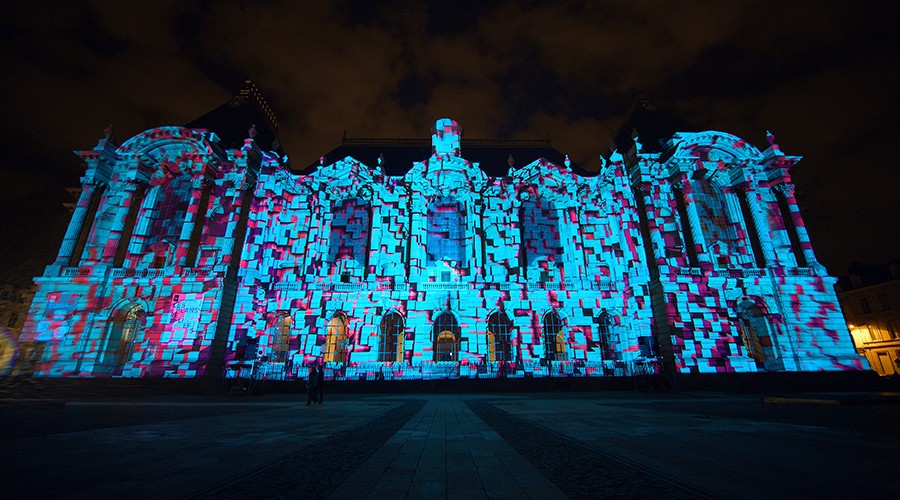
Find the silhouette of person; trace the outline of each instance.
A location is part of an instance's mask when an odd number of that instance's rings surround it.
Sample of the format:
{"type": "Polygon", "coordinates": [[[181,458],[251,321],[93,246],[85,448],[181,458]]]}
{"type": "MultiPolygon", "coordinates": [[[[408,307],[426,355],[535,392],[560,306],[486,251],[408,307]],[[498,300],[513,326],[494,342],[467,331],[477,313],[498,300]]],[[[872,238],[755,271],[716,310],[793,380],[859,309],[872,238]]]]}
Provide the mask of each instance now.
{"type": "Polygon", "coordinates": [[[308,398],[307,405],[310,405],[315,402],[317,397],[318,391],[318,382],[319,378],[316,369],[316,365],[311,365],[308,372],[308,377],[306,385],[308,392],[308,398]]]}
{"type": "Polygon", "coordinates": [[[316,386],[317,388],[318,404],[323,404],[323,397],[324,375],[324,370],[322,365],[319,365],[316,377],[317,382],[316,386]]]}

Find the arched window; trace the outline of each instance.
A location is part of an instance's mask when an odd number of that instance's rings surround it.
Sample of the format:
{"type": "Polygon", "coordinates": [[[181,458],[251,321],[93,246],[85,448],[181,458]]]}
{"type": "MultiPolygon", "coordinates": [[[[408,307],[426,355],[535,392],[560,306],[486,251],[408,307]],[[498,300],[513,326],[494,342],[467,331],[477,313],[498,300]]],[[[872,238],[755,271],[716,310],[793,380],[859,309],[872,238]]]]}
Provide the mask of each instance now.
{"type": "Polygon", "coordinates": [[[429,264],[442,261],[455,262],[458,268],[463,267],[468,263],[466,248],[466,212],[463,204],[452,197],[438,197],[428,205],[427,211],[426,246],[427,260],[429,264]]]}
{"type": "Polygon", "coordinates": [[[609,360],[614,359],[613,340],[611,337],[612,333],[612,318],[606,309],[602,309],[598,319],[598,327],[599,341],[602,355],[604,360],[609,360]]]}
{"type": "Polygon", "coordinates": [[[150,215],[151,221],[147,237],[144,242],[145,252],[156,251],[161,247],[158,243],[163,242],[169,243],[170,247],[175,245],[180,237],[190,200],[192,185],[190,177],[186,175],[180,175],[169,180],[162,189],[156,204],[150,215]]]}
{"type": "Polygon", "coordinates": [[[94,375],[120,375],[124,366],[131,358],[133,353],[134,343],[143,325],[145,316],[144,310],[138,305],[133,305],[129,307],[120,309],[114,316],[104,336],[104,341],[101,341],[102,350],[99,354],[94,370],[94,375]]]}
{"type": "Polygon", "coordinates": [[[511,354],[511,346],[510,339],[512,328],[512,324],[506,315],[498,312],[495,312],[488,317],[488,327],[487,331],[489,351],[489,360],[504,362],[513,361],[511,354]]]}
{"type": "Polygon", "coordinates": [[[434,355],[434,361],[458,361],[459,349],[459,329],[455,318],[451,313],[447,312],[439,315],[435,320],[433,327],[434,355]]]}
{"type": "Polygon", "coordinates": [[[739,329],[740,336],[749,357],[753,359],[759,369],[772,370],[783,370],[783,365],[777,359],[767,319],[761,307],[748,300],[738,304],[739,329]]]}
{"type": "Polygon", "coordinates": [[[561,318],[554,312],[549,312],[543,317],[542,327],[542,331],[544,338],[546,358],[552,361],[565,361],[567,358],[567,345],[564,328],[561,318]]]}
{"type": "Polygon", "coordinates": [[[347,362],[348,326],[348,321],[346,317],[343,313],[337,313],[329,322],[327,327],[326,344],[324,359],[325,362],[333,362],[342,363],[347,362]]]}
{"type": "Polygon", "coordinates": [[[729,266],[733,256],[738,254],[734,247],[737,237],[734,227],[729,221],[725,195],[720,189],[712,185],[710,181],[701,178],[691,180],[691,186],[694,204],[698,214],[704,241],[711,258],[716,265],[723,267],[729,266]]]}
{"type": "Polygon", "coordinates": [[[403,319],[397,312],[391,312],[383,318],[380,327],[380,335],[378,361],[383,362],[399,362],[403,360],[403,319]]]}
{"type": "Polygon", "coordinates": [[[274,361],[283,362],[287,360],[290,347],[290,343],[292,324],[292,319],[290,315],[286,314],[280,317],[275,329],[272,348],[274,361]]]}

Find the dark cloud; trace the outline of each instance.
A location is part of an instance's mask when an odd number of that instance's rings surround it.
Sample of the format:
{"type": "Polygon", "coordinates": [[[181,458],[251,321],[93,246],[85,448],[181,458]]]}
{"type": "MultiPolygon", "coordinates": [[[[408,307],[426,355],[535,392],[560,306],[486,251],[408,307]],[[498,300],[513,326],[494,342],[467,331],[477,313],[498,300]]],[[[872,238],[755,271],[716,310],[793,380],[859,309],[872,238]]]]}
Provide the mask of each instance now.
{"type": "Polygon", "coordinates": [[[774,132],[786,153],[805,156],[794,173],[814,245],[831,272],[842,273],[850,260],[886,260],[897,256],[897,214],[897,173],[888,154],[898,146],[896,36],[897,7],[887,2],[794,2],[632,1],[600,2],[378,2],[358,1],[264,2],[98,1],[16,3],[0,21],[0,39],[6,56],[0,100],[0,124],[6,153],[0,160],[4,180],[2,235],[11,241],[0,247],[4,275],[34,275],[52,258],[65,227],[65,215],[53,212],[66,198],[64,187],[78,185],[79,167],[70,150],[91,148],[110,122],[122,140],[152,126],[185,123],[226,101],[248,77],[257,82],[280,117],[285,147],[296,164],[305,165],[335,146],[345,130],[351,136],[424,137],[436,118],[449,115],[462,123],[467,137],[551,137],[555,146],[586,167],[595,167],[636,94],[645,93],[696,126],[732,132],[760,146],[767,128],[774,132]],[[40,218],[54,219],[39,236],[13,237],[40,218]],[[45,205],[35,210],[25,202],[38,199],[45,205]]]}

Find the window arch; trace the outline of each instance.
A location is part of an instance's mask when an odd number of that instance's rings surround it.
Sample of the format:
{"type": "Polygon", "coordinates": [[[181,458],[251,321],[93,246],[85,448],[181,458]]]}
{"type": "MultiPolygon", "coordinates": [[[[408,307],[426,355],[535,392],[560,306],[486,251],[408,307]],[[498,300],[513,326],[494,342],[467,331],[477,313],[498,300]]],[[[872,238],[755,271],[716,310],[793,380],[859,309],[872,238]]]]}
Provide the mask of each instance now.
{"type": "Polygon", "coordinates": [[[567,345],[563,322],[556,312],[551,311],[544,315],[542,323],[542,331],[544,338],[546,358],[552,361],[565,361],[567,358],[567,345]]]}
{"type": "Polygon", "coordinates": [[[513,360],[511,354],[511,344],[510,340],[512,328],[512,323],[506,315],[499,312],[495,312],[488,317],[487,325],[487,329],[489,352],[489,361],[509,362],[513,360]]]}
{"type": "Polygon", "coordinates": [[[132,358],[135,341],[143,326],[145,315],[143,308],[136,303],[129,307],[125,307],[116,312],[104,336],[104,341],[101,341],[102,349],[98,356],[98,360],[94,370],[94,375],[121,375],[123,367],[132,358]]]}
{"type": "Polygon", "coordinates": [[[446,312],[439,315],[435,320],[433,325],[434,361],[458,361],[459,351],[459,328],[455,318],[452,313],[446,312]]]}
{"type": "Polygon", "coordinates": [[[403,330],[404,332],[403,318],[396,312],[392,311],[382,319],[380,327],[380,333],[378,361],[383,362],[399,362],[403,360],[403,330]]]}
{"type": "Polygon", "coordinates": [[[348,361],[348,322],[347,317],[341,312],[335,314],[329,322],[327,326],[326,342],[324,358],[325,362],[343,363],[348,361]]]}

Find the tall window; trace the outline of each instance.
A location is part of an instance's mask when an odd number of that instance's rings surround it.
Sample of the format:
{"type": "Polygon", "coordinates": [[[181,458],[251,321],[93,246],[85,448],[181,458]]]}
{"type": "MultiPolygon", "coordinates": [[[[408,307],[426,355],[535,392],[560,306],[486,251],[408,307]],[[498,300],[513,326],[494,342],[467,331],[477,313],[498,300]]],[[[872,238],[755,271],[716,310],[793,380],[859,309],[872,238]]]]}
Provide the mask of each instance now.
{"type": "Polygon", "coordinates": [[[489,360],[505,362],[512,361],[510,339],[512,328],[512,324],[506,315],[496,312],[488,316],[488,331],[487,329],[489,352],[489,360]]]}
{"type": "Polygon", "coordinates": [[[613,319],[606,309],[602,309],[598,319],[599,324],[598,327],[599,339],[602,355],[604,360],[611,360],[615,359],[615,354],[612,336],[613,319]]]}
{"type": "Polygon", "coordinates": [[[544,316],[542,324],[542,331],[544,338],[546,358],[552,361],[563,361],[567,359],[567,345],[564,328],[561,318],[554,312],[549,312],[544,316]]]}
{"type": "Polygon", "coordinates": [[[732,255],[736,254],[733,248],[736,237],[734,229],[729,223],[726,206],[723,193],[715,187],[706,179],[693,179],[691,183],[694,203],[699,217],[703,237],[707,246],[707,250],[716,264],[726,268],[730,263],[732,255]]]}
{"type": "Polygon", "coordinates": [[[192,187],[191,178],[187,175],[180,175],[169,180],[162,189],[160,196],[152,213],[150,228],[145,243],[145,251],[153,251],[158,248],[157,244],[161,242],[167,242],[174,245],[180,237],[181,230],[185,221],[188,205],[189,207],[192,187]]]}
{"type": "Polygon", "coordinates": [[[520,210],[520,224],[522,239],[521,265],[525,268],[531,266],[537,261],[542,260],[546,261],[545,270],[549,273],[548,269],[553,262],[557,262],[562,254],[562,248],[559,230],[559,214],[553,203],[537,198],[524,201],[520,210]]]}
{"type": "Polygon", "coordinates": [[[459,329],[455,318],[451,313],[447,312],[440,315],[436,318],[433,327],[434,353],[434,361],[458,361],[459,349],[459,329]]]}
{"type": "Polygon", "coordinates": [[[282,315],[277,323],[273,340],[273,353],[274,361],[283,362],[287,360],[290,348],[290,344],[292,321],[291,315],[282,315]]]}
{"type": "Polygon", "coordinates": [[[348,321],[346,317],[343,313],[336,313],[327,325],[326,345],[324,361],[329,362],[343,363],[348,361],[347,356],[348,332],[348,321]]]}
{"type": "Polygon", "coordinates": [[[468,262],[466,248],[466,213],[463,204],[452,197],[438,197],[427,206],[426,248],[428,264],[441,261],[456,262],[459,267],[465,266],[468,262]]]}
{"type": "Polygon", "coordinates": [[[94,370],[94,375],[120,375],[124,366],[132,357],[135,340],[143,324],[145,316],[143,309],[137,305],[130,306],[132,307],[120,309],[114,316],[112,321],[107,330],[104,341],[100,343],[103,347],[94,370]]]}
{"type": "Polygon", "coordinates": [[[350,198],[333,207],[333,217],[331,225],[331,235],[329,241],[328,261],[333,265],[344,259],[356,261],[360,266],[367,266],[368,250],[368,241],[370,230],[370,205],[362,199],[350,198]]]}
{"type": "Polygon", "coordinates": [[[401,316],[395,312],[391,312],[383,318],[380,327],[380,335],[378,361],[383,362],[399,362],[403,360],[403,321],[401,316]]]}

